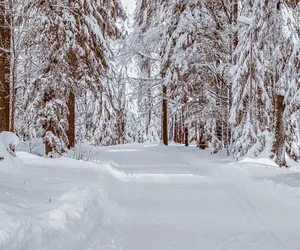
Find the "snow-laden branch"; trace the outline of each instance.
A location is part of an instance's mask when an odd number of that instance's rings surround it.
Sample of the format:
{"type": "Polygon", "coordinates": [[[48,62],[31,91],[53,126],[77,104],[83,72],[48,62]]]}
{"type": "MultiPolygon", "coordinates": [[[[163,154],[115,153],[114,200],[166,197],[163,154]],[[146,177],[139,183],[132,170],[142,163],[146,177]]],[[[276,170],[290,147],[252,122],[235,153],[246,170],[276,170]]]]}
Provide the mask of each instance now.
{"type": "Polygon", "coordinates": [[[147,58],[151,60],[157,61],[161,59],[157,58],[156,58],[146,54],[142,52],[136,50],[129,45],[125,43],[123,44],[127,47],[133,52],[143,57],[147,58]]]}
{"type": "Polygon", "coordinates": [[[237,20],[238,22],[246,25],[249,26],[251,25],[252,21],[251,19],[245,16],[239,16],[237,20]]]}

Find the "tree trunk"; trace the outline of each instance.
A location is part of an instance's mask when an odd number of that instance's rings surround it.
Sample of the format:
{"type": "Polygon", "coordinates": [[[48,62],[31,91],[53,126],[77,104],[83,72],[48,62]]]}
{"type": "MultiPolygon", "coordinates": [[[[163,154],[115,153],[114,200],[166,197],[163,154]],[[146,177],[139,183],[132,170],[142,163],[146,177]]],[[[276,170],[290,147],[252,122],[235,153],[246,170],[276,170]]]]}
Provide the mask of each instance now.
{"type": "Polygon", "coordinates": [[[167,87],[165,86],[163,86],[163,90],[162,92],[163,96],[162,107],[162,137],[163,143],[164,145],[168,145],[168,112],[167,95],[167,87]]]}
{"type": "Polygon", "coordinates": [[[68,109],[69,113],[68,118],[69,127],[67,132],[69,144],[68,145],[68,149],[70,149],[75,147],[75,96],[73,92],[71,91],[70,91],[68,103],[68,109]]]}
{"type": "Polygon", "coordinates": [[[171,124],[169,130],[169,139],[170,141],[174,141],[174,115],[171,119],[171,124]]]}
{"type": "Polygon", "coordinates": [[[181,110],[180,126],[180,144],[183,144],[184,142],[184,121],[183,110],[181,110]]]}
{"type": "Polygon", "coordinates": [[[45,142],[45,153],[47,157],[48,155],[48,154],[52,152],[52,149],[49,143],[47,142],[45,142]]]}
{"type": "MultiPolygon", "coordinates": [[[[45,154],[50,157],[54,157],[51,153],[55,154],[57,153],[56,146],[57,146],[55,141],[53,140],[53,136],[56,136],[57,134],[55,130],[55,120],[50,116],[46,113],[45,113],[43,118],[45,119],[45,122],[43,123],[44,135],[43,135],[45,147],[45,154]]],[[[52,88],[48,88],[47,90],[46,88],[43,98],[43,102],[41,105],[45,107],[49,102],[55,98],[55,93],[52,88]]]]}
{"type": "Polygon", "coordinates": [[[276,94],[275,99],[275,106],[276,104],[275,111],[275,138],[273,146],[273,150],[272,150],[275,155],[276,159],[275,159],[277,164],[281,167],[286,166],[285,153],[285,130],[283,116],[285,108],[284,100],[284,96],[276,94]]]}
{"type": "MultiPolygon", "coordinates": [[[[149,129],[151,122],[152,110],[151,106],[152,107],[151,103],[152,101],[152,94],[151,89],[152,88],[148,87],[147,92],[147,105],[146,103],[147,108],[146,123],[146,130],[147,140],[148,138],[149,133],[149,129]]],[[[149,61],[147,64],[148,77],[150,80],[151,76],[151,67],[149,61]]]]}
{"type": "Polygon", "coordinates": [[[16,64],[17,63],[13,62],[12,70],[11,74],[12,72],[11,96],[11,108],[10,125],[10,131],[14,133],[15,131],[15,120],[16,102],[16,64]]]}
{"type": "Polygon", "coordinates": [[[198,142],[197,144],[198,148],[203,150],[206,149],[207,145],[206,144],[206,140],[204,132],[204,128],[203,124],[200,124],[199,131],[199,137],[198,142]]]}
{"type": "MultiPolygon", "coordinates": [[[[233,34],[231,49],[231,64],[236,66],[237,62],[237,55],[234,56],[234,53],[238,45],[239,41],[239,34],[237,26],[238,20],[239,9],[238,4],[239,0],[232,0],[233,6],[232,18],[232,22],[236,27],[235,31],[233,34]]],[[[231,98],[232,94],[231,90],[228,87],[227,92],[227,96],[228,98],[226,112],[227,130],[226,132],[227,138],[227,143],[226,147],[228,157],[230,154],[230,145],[232,145],[234,141],[234,139],[231,132],[234,128],[230,126],[229,120],[231,107],[232,105],[231,101],[232,102],[231,98]]],[[[241,112],[239,112],[237,118],[239,124],[242,118],[241,112]]]]}
{"type": "Polygon", "coordinates": [[[185,146],[189,146],[189,137],[188,128],[186,124],[184,131],[185,137],[185,146]]]}
{"type": "MultiPolygon", "coordinates": [[[[233,13],[232,20],[235,25],[236,23],[237,25],[238,15],[238,0],[233,0],[233,10],[232,15],[233,13]]],[[[233,43],[233,50],[235,50],[237,46],[239,41],[238,36],[238,32],[237,30],[234,34],[233,43]]]]}
{"type": "Polygon", "coordinates": [[[174,121],[174,129],[173,127],[174,133],[174,137],[173,139],[175,143],[178,143],[178,139],[179,141],[178,136],[178,124],[177,115],[175,112],[174,121]]]}
{"type": "Polygon", "coordinates": [[[7,18],[5,12],[4,0],[0,0],[0,131],[9,131],[10,109],[10,81],[9,83],[10,75],[10,33],[9,22],[7,22],[7,18]]]}
{"type": "Polygon", "coordinates": [[[10,60],[10,66],[11,70],[10,74],[11,78],[11,87],[10,94],[11,94],[10,98],[11,102],[10,113],[10,131],[14,133],[15,131],[15,119],[17,91],[16,85],[17,83],[17,71],[18,59],[17,47],[15,39],[15,34],[14,34],[16,30],[15,24],[16,22],[15,18],[15,14],[16,10],[15,10],[13,2],[11,2],[9,7],[10,9],[10,31],[10,45],[11,49],[10,60]]]}

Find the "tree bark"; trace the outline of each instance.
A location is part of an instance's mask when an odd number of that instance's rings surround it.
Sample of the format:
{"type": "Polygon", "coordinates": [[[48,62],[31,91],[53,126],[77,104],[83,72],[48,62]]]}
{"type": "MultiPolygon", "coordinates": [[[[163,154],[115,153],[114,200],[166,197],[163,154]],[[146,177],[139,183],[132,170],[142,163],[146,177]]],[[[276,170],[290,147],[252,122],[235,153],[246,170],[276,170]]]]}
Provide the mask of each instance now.
{"type": "Polygon", "coordinates": [[[189,146],[189,137],[188,128],[186,124],[184,131],[185,137],[185,146],[189,146]]]}
{"type": "Polygon", "coordinates": [[[178,124],[177,115],[175,112],[174,119],[174,123],[173,127],[174,125],[173,131],[174,129],[174,134],[173,138],[174,137],[173,139],[175,143],[178,143],[179,139],[178,138],[178,124]]]}
{"type": "MultiPolygon", "coordinates": [[[[43,123],[43,128],[45,132],[44,136],[45,152],[46,156],[48,156],[52,157],[53,156],[49,154],[51,153],[55,153],[53,142],[51,136],[50,139],[48,133],[49,133],[53,134],[50,136],[54,135],[55,131],[54,129],[53,120],[48,117],[47,118],[47,113],[44,118],[46,120],[44,124],[43,123]]],[[[46,89],[43,99],[43,105],[51,100],[55,95],[53,91],[54,90],[49,89],[47,91],[46,89]]]]}
{"type": "Polygon", "coordinates": [[[52,152],[52,149],[49,143],[47,141],[45,144],[45,153],[47,157],[48,155],[48,154],[52,152]]]}
{"type": "Polygon", "coordinates": [[[68,112],[69,110],[68,121],[69,125],[68,132],[67,132],[69,144],[68,145],[68,149],[74,148],[75,146],[75,96],[73,92],[71,91],[70,91],[68,103],[68,112]]]}
{"type": "Polygon", "coordinates": [[[11,101],[11,105],[10,110],[11,108],[10,125],[10,131],[14,133],[15,131],[15,120],[16,102],[16,64],[14,61],[12,67],[12,73],[11,71],[12,76],[11,89],[11,98],[10,96],[11,101]]]}
{"type": "Polygon", "coordinates": [[[163,90],[162,93],[163,97],[162,106],[162,137],[163,143],[164,145],[168,145],[168,112],[167,95],[167,87],[165,86],[163,86],[163,90]]]}
{"type": "Polygon", "coordinates": [[[206,144],[206,140],[204,132],[204,128],[203,124],[200,124],[199,129],[199,138],[197,144],[198,148],[203,150],[206,149],[207,145],[206,144]]]}
{"type": "Polygon", "coordinates": [[[15,33],[14,35],[16,29],[15,24],[16,22],[15,17],[15,13],[16,11],[14,7],[15,7],[13,2],[10,2],[9,10],[10,12],[10,22],[9,26],[10,28],[10,45],[11,49],[10,54],[10,67],[11,69],[10,76],[11,81],[10,86],[11,87],[10,92],[10,131],[14,133],[15,131],[15,123],[16,103],[16,99],[17,91],[16,84],[17,78],[16,80],[17,74],[18,57],[16,49],[15,33]]]}
{"type": "MultiPolygon", "coordinates": [[[[149,86],[147,89],[147,102],[146,106],[147,106],[146,125],[146,135],[148,140],[149,131],[149,128],[151,123],[151,119],[152,113],[151,106],[152,96],[151,89],[149,86]]],[[[151,76],[151,65],[148,59],[147,62],[145,66],[147,71],[147,76],[150,80],[151,76]]]]}
{"type": "Polygon", "coordinates": [[[9,22],[7,22],[7,17],[5,11],[4,0],[0,0],[0,131],[9,131],[10,109],[10,80],[9,82],[10,76],[10,31],[9,22]]]}
{"type": "Polygon", "coordinates": [[[285,108],[284,100],[284,96],[276,94],[275,99],[275,103],[276,107],[275,112],[275,138],[273,146],[273,150],[272,150],[275,155],[276,159],[275,159],[277,164],[281,167],[286,166],[285,153],[285,127],[283,117],[284,112],[285,108]]]}
{"type": "MultiPolygon", "coordinates": [[[[233,5],[234,3],[233,10],[233,15],[232,20],[234,24],[237,24],[238,16],[238,0],[233,0],[233,5]]],[[[234,32],[233,45],[233,50],[235,50],[237,46],[239,41],[238,36],[238,31],[236,31],[234,32]]]]}

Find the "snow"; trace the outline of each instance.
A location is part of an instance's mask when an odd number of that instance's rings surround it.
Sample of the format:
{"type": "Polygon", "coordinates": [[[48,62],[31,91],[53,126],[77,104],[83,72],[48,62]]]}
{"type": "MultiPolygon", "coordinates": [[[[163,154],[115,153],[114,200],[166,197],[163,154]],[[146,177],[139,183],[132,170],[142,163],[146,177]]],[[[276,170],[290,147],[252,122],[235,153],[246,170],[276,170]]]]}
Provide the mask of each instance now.
{"type": "MultiPolygon", "coordinates": [[[[168,147],[153,143],[103,147],[92,147],[82,144],[80,149],[90,153],[84,161],[64,157],[56,159],[44,158],[18,150],[14,168],[18,171],[10,172],[0,172],[0,250],[19,250],[23,249],[38,250],[76,249],[81,250],[111,249],[136,250],[170,249],[209,250],[213,249],[228,250],[254,249],[275,250],[283,249],[294,250],[299,249],[300,190],[300,173],[292,170],[277,168],[270,160],[245,158],[237,163],[226,156],[225,152],[215,155],[210,154],[208,150],[203,151],[196,148],[173,145],[168,147]]],[[[78,152],[68,153],[76,159],[78,152]]]]}
{"type": "Polygon", "coordinates": [[[121,0],[122,3],[128,13],[129,14],[133,14],[135,9],[136,3],[136,1],[134,0],[121,0]]]}
{"type": "Polygon", "coordinates": [[[0,141],[5,147],[9,147],[10,144],[12,144],[16,146],[19,144],[19,138],[13,133],[11,132],[7,132],[5,131],[0,133],[0,141]]]}
{"type": "Polygon", "coordinates": [[[238,18],[238,22],[243,23],[241,24],[249,25],[247,26],[251,25],[252,21],[251,19],[245,16],[239,16],[238,18]]]}
{"type": "Polygon", "coordinates": [[[24,164],[10,153],[7,151],[10,151],[10,147],[12,144],[14,148],[15,147],[19,144],[19,140],[17,136],[10,132],[1,132],[0,135],[0,156],[2,160],[0,162],[0,175],[4,175],[8,174],[19,173],[25,167],[24,164]]]}
{"type": "Polygon", "coordinates": [[[265,158],[248,158],[246,157],[244,158],[238,162],[241,163],[253,163],[258,165],[261,164],[261,165],[277,167],[278,165],[276,163],[269,159],[265,158]]]}

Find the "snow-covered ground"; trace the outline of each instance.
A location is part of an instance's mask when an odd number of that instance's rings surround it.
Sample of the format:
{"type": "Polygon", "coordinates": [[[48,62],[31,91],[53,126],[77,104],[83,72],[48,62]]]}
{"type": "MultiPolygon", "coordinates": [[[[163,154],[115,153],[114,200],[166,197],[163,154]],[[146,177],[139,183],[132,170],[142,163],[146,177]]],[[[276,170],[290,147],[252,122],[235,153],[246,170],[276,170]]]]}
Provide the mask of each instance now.
{"type": "MultiPolygon", "coordinates": [[[[300,172],[278,168],[266,160],[255,160],[245,159],[240,162],[233,162],[223,154],[212,155],[207,151],[201,151],[194,147],[172,146],[168,147],[152,144],[141,144],[99,148],[86,148],[91,162],[66,158],[54,159],[47,159],[24,152],[17,152],[17,156],[25,163],[14,160],[14,171],[9,171],[0,161],[0,250],[91,250],[104,249],[143,250],[251,250],[300,250],[300,172]]],[[[73,154],[74,158],[79,158],[78,152],[73,154]]]]}

